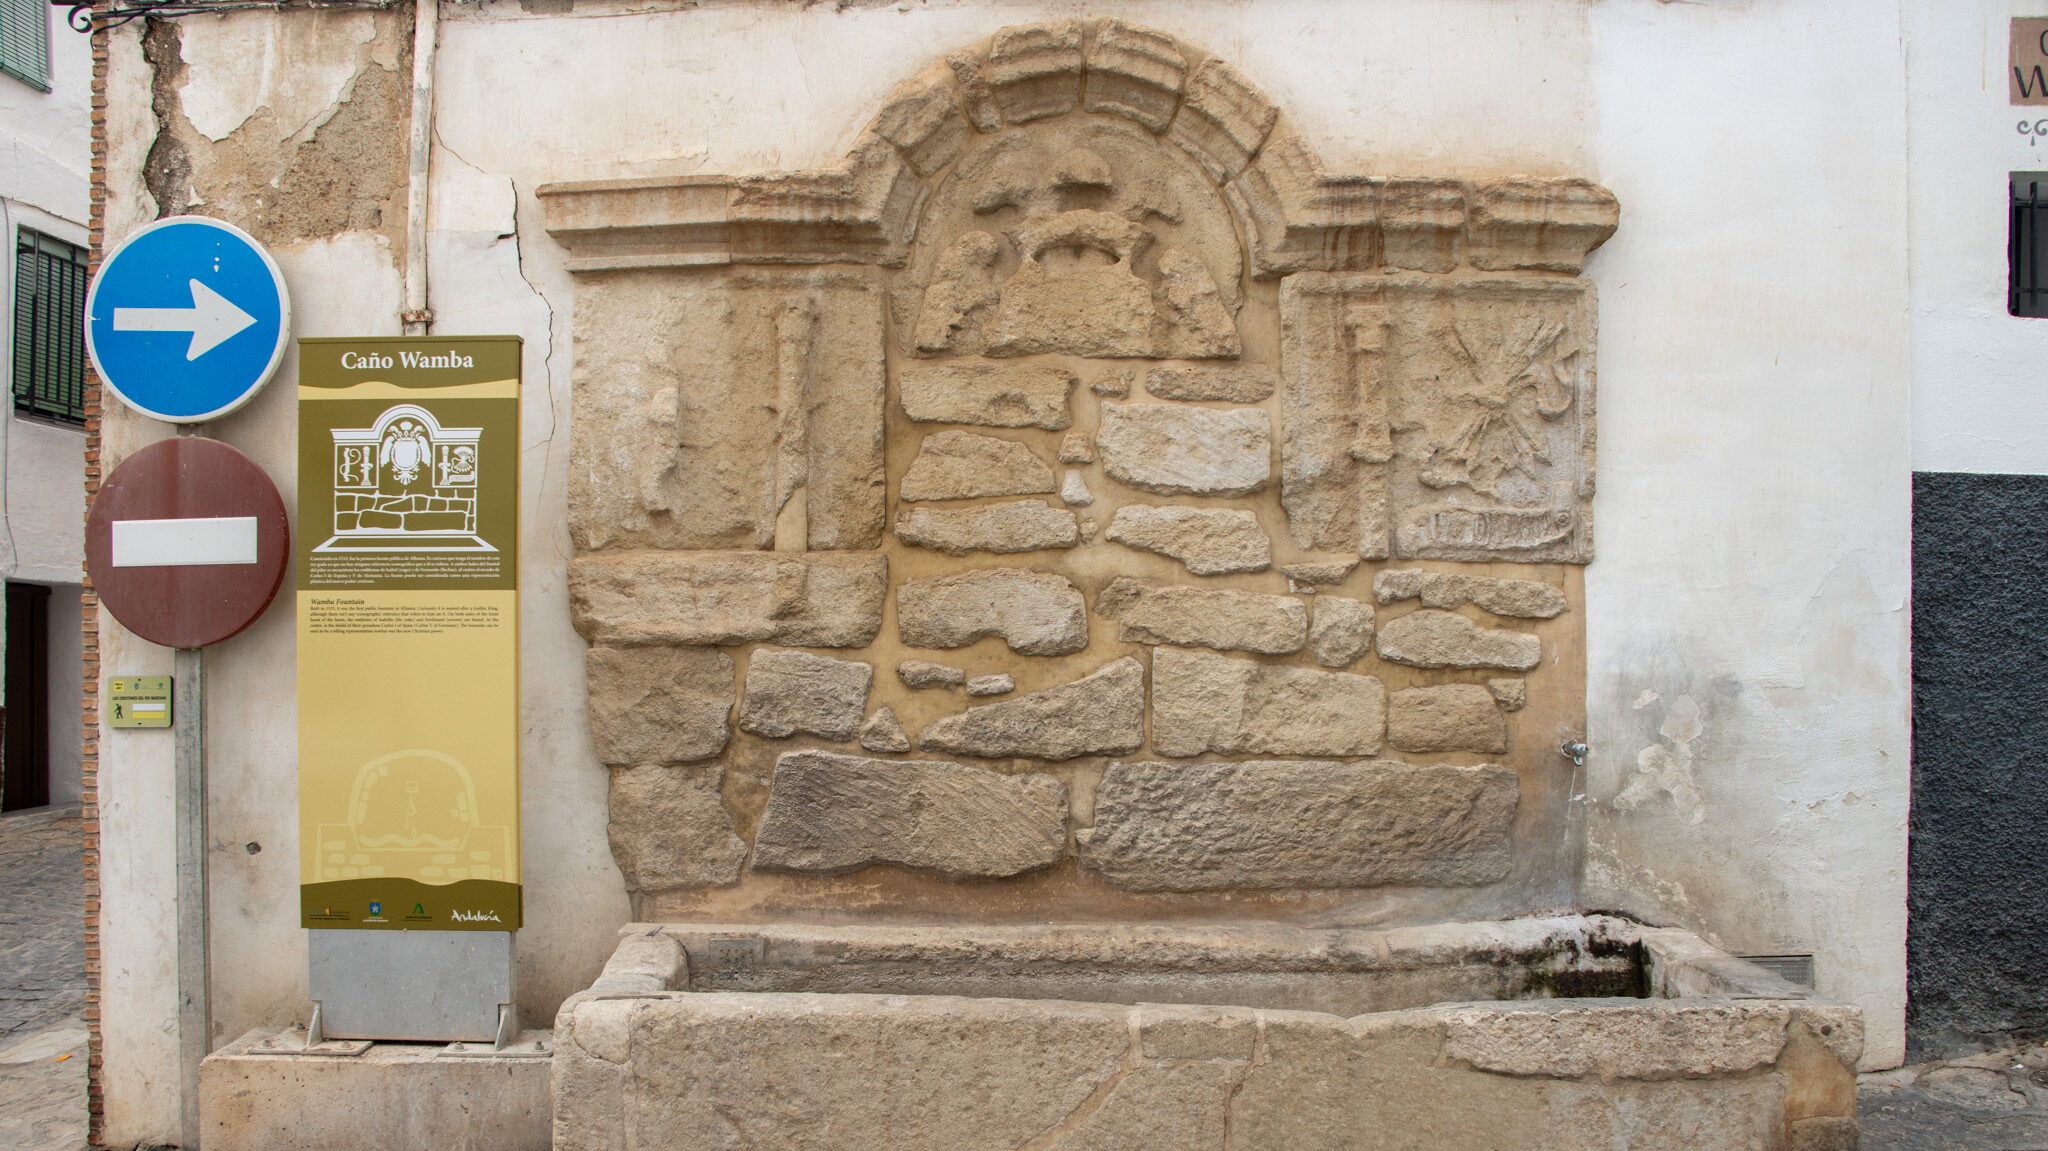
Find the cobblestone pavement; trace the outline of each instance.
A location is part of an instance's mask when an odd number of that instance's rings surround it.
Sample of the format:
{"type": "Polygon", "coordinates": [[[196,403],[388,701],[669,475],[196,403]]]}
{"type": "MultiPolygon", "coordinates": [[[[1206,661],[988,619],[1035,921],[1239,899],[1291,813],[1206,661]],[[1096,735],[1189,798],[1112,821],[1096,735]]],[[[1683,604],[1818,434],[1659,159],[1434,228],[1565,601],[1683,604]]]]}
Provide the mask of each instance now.
{"type": "Polygon", "coordinates": [[[2048,1151],[2048,1045],[2005,1048],[1946,1062],[1924,1064],[1860,1077],[1858,1093],[1864,1151],[2048,1151]]]}
{"type": "Polygon", "coordinates": [[[78,807],[39,809],[0,816],[0,1146],[28,1151],[75,1151],[86,1144],[86,1032],[83,1018],[86,990],[83,939],[82,833],[78,807]]]}

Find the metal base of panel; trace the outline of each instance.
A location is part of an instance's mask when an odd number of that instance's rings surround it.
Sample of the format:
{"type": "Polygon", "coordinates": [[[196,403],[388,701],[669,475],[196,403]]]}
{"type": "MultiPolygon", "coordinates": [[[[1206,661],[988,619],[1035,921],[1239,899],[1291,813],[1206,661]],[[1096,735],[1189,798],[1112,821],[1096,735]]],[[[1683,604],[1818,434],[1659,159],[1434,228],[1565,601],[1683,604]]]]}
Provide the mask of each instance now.
{"type": "Polygon", "coordinates": [[[507,1027],[517,1034],[513,989],[514,936],[511,932],[467,931],[311,930],[309,984],[321,1036],[326,1039],[365,1039],[398,1042],[498,1042],[507,1027]]]}

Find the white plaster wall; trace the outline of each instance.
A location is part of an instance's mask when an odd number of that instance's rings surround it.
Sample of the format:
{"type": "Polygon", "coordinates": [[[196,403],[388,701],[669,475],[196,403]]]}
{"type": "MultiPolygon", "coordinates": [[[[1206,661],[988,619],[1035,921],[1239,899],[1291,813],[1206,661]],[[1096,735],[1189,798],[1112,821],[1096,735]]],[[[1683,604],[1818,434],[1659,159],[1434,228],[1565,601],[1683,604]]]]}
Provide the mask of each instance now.
{"type": "MultiPolygon", "coordinates": [[[[1595,899],[1704,928],[1740,950],[1815,950],[1825,988],[1871,1009],[1873,1064],[1897,1059],[1903,1010],[1907,460],[1904,84],[1894,6],[1793,0],[1767,5],[1438,0],[1119,3],[936,3],[886,8],[730,4],[651,14],[584,0],[571,16],[531,16],[509,1],[449,8],[442,30],[434,178],[433,301],[442,334],[516,332],[527,339],[521,579],[527,920],[519,939],[522,1008],[537,1023],[594,974],[627,905],[604,839],[605,785],[583,722],[582,645],[570,628],[564,586],[571,283],[532,193],[549,181],[665,171],[735,172],[832,164],[902,77],[1008,23],[1107,12],[1160,27],[1225,56],[1278,101],[1335,171],[1587,174],[1622,197],[1622,231],[1589,269],[1602,288],[1600,558],[1588,571],[1595,899]],[[1611,799],[1681,694],[1694,696],[1707,731],[1691,744],[1705,815],[1687,824],[1668,802],[1616,818],[1611,799]]],[[[304,1011],[304,940],[295,918],[293,663],[288,609],[209,654],[217,1036],[304,1011]]],[[[168,739],[101,732],[109,1141],[162,1138],[175,1128],[168,739]]],[[[280,250],[302,336],[394,332],[399,284],[390,252],[358,233],[280,250]]],[[[135,31],[114,37],[109,241],[148,219],[138,176],[154,125],[135,31]]],[[[257,457],[290,494],[293,362],[267,393],[214,431],[257,457]]],[[[227,120],[258,98],[262,75],[193,51],[183,93],[227,120]]],[[[170,654],[128,637],[103,614],[106,673],[168,673],[170,654]]],[[[145,420],[109,417],[111,459],[163,432],[145,420]]]]}
{"type": "MultiPolygon", "coordinates": [[[[49,648],[50,799],[57,804],[76,802],[81,794],[78,764],[81,646],[78,624],[78,580],[83,567],[83,432],[15,417],[10,400],[0,400],[0,574],[8,579],[51,585],[49,648]]],[[[83,246],[89,207],[91,58],[89,38],[69,30],[61,10],[48,8],[51,90],[45,93],[9,75],[0,75],[0,379],[11,379],[16,230],[25,227],[83,246]]]]}
{"type": "MultiPolygon", "coordinates": [[[[177,1141],[179,1124],[172,745],[169,731],[110,730],[102,720],[98,730],[97,795],[100,821],[101,1071],[105,1142],[110,1146],[177,1141]]],[[[156,125],[150,109],[151,73],[139,47],[143,25],[137,21],[109,33],[106,117],[108,190],[104,232],[110,246],[155,218],[141,175],[156,125]]],[[[101,675],[171,675],[172,652],[133,638],[102,608],[97,611],[101,675]]],[[[169,429],[118,410],[116,405],[103,414],[102,463],[106,467],[169,429]]],[[[290,788],[291,773],[279,769],[270,786],[290,788]]],[[[281,962],[272,978],[289,976],[290,968],[281,962]]]]}
{"type": "Polygon", "coordinates": [[[1738,953],[1814,952],[1820,990],[1866,1007],[1869,1066],[1895,1065],[1903,1056],[1905,885],[1909,745],[1906,199],[1901,47],[1896,16],[1883,5],[1802,0],[1768,5],[1605,4],[1592,12],[1599,176],[1622,202],[1622,227],[1589,268],[1602,289],[1599,559],[1587,569],[1591,812],[1586,899],[1701,929],[1738,953]],[[1614,801],[1647,762],[1667,785],[1631,812],[1614,801]]]}
{"type": "Polygon", "coordinates": [[[6,469],[3,507],[0,512],[6,531],[8,578],[43,584],[76,583],[83,569],[84,465],[84,435],[81,429],[14,417],[10,403],[4,426],[6,469]]]}
{"type": "Polygon", "coordinates": [[[647,13],[621,3],[583,0],[571,18],[528,16],[511,3],[450,8],[444,18],[440,92],[490,97],[446,100],[436,107],[440,140],[475,164],[502,163],[544,181],[664,172],[731,172],[830,165],[840,159],[898,81],[1010,23],[1110,15],[1164,30],[1227,59],[1272,97],[1331,161],[1378,172],[1478,175],[1504,173],[1583,174],[1591,156],[1585,116],[1592,97],[1584,5],[1482,0],[1272,0],[1258,4],[1141,0],[1108,3],[940,2],[886,8],[728,4],[681,13],[647,13]]]}
{"type": "Polygon", "coordinates": [[[62,9],[45,9],[50,22],[50,92],[40,91],[10,75],[0,74],[0,196],[25,203],[83,225],[89,211],[91,54],[89,38],[68,29],[62,9]]]}
{"type": "Polygon", "coordinates": [[[2013,171],[2048,171],[2048,106],[2011,106],[2007,84],[2010,19],[2048,14],[2048,8],[2022,0],[1907,0],[1902,4],[1908,74],[1907,130],[1910,148],[1913,400],[1913,468],[1926,471],[2048,474],[2048,403],[2044,403],[2041,366],[2048,361],[2048,320],[2007,315],[2007,177],[2013,171]]]}

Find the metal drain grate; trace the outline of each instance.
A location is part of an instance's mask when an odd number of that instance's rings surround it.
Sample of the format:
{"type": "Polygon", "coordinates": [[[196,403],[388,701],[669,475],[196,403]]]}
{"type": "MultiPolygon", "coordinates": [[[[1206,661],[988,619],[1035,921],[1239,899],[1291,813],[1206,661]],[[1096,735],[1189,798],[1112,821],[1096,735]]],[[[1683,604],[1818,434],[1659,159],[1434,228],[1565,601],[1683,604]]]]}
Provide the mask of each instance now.
{"type": "Polygon", "coordinates": [[[1810,989],[1814,988],[1815,960],[1813,954],[1780,954],[1776,955],[1748,955],[1739,957],[1767,970],[1790,982],[1810,989]]]}

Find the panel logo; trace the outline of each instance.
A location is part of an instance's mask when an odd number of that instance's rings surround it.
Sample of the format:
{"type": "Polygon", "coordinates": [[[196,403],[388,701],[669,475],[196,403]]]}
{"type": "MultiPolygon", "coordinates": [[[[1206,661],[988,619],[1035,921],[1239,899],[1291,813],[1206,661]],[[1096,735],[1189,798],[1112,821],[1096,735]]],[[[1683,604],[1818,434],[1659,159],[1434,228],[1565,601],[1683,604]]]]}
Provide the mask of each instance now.
{"type": "Polygon", "coordinates": [[[457,922],[477,923],[481,922],[500,923],[500,919],[495,911],[469,911],[457,910],[452,913],[451,917],[452,921],[457,922]]]}

